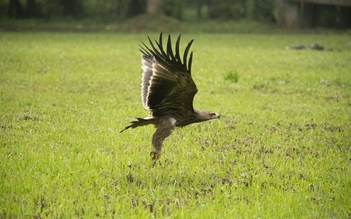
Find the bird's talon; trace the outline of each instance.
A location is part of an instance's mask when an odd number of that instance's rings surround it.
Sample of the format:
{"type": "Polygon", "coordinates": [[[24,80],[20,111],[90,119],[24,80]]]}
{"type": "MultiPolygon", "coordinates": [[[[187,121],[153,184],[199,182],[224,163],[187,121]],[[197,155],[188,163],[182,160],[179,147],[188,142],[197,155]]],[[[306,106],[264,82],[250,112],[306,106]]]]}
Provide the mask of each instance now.
{"type": "Polygon", "coordinates": [[[160,158],[161,154],[161,153],[155,151],[151,151],[153,152],[150,152],[150,156],[151,156],[153,161],[156,161],[160,158]]]}

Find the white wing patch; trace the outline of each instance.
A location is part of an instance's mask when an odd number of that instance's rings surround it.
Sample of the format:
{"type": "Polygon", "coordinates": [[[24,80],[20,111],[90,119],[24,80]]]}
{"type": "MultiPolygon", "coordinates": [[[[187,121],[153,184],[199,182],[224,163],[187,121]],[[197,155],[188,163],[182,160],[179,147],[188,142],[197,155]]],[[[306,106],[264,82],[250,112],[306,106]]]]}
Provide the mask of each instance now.
{"type": "Polygon", "coordinates": [[[153,62],[153,58],[145,55],[143,55],[142,58],[142,68],[143,72],[142,75],[142,79],[141,88],[142,86],[141,92],[142,102],[145,109],[149,110],[147,103],[148,94],[152,76],[153,76],[153,66],[152,68],[153,62]]]}
{"type": "Polygon", "coordinates": [[[176,122],[176,119],[175,119],[171,117],[169,119],[170,123],[174,126],[176,122]]]}

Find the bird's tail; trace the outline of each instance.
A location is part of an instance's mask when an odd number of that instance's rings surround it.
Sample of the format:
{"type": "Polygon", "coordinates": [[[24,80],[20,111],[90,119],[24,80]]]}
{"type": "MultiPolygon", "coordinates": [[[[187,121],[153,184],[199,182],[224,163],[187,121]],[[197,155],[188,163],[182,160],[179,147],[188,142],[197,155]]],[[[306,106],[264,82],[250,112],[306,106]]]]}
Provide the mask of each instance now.
{"type": "Polygon", "coordinates": [[[137,117],[135,118],[139,121],[132,121],[130,122],[131,124],[120,131],[120,133],[121,133],[126,130],[130,128],[135,128],[141,126],[152,124],[156,123],[155,122],[155,118],[151,117],[152,118],[146,117],[148,118],[141,118],[137,117]]]}

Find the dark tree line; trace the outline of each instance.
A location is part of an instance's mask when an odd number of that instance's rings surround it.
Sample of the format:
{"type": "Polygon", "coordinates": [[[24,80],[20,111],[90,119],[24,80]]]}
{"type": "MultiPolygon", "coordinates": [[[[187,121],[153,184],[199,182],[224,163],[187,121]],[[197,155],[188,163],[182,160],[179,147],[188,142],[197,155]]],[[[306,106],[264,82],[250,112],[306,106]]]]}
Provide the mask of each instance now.
{"type": "Polygon", "coordinates": [[[48,18],[54,15],[70,16],[75,17],[80,17],[83,12],[82,1],[80,0],[70,1],[72,0],[48,0],[44,1],[32,0],[27,0],[23,1],[17,0],[9,0],[8,7],[8,17],[11,19],[37,18],[48,18]]]}
{"type": "Polygon", "coordinates": [[[247,18],[262,21],[267,21],[272,22],[274,19],[275,0],[205,0],[154,0],[8,0],[7,7],[8,16],[10,19],[41,18],[49,19],[51,17],[65,17],[82,18],[87,17],[91,18],[126,19],[144,13],[164,14],[182,20],[185,12],[193,11],[196,15],[195,19],[236,19],[247,18]]]}

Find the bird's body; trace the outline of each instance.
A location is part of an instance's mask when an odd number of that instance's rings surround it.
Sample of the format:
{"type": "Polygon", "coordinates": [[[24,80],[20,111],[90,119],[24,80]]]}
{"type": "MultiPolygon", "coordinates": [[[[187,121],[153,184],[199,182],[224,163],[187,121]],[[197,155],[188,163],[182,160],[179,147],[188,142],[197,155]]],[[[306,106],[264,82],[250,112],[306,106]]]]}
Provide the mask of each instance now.
{"type": "Polygon", "coordinates": [[[212,119],[219,118],[219,114],[204,110],[193,109],[193,99],[198,90],[191,76],[192,51],[188,60],[188,53],[193,40],[188,43],[183,55],[183,62],[180,56],[179,46],[180,42],[180,34],[176,42],[175,51],[173,51],[171,43],[171,37],[168,38],[166,51],[163,47],[162,40],[162,32],[158,42],[154,45],[150,38],[148,38],[151,48],[147,47],[144,43],[140,50],[142,53],[142,66],[143,72],[142,77],[141,92],[142,102],[145,109],[150,110],[150,115],[145,118],[137,118],[137,121],[132,121],[130,125],[124,128],[121,132],[127,129],[151,124],[155,125],[156,129],[152,139],[153,152],[152,153],[154,161],[158,159],[162,151],[162,144],[165,138],[169,136],[173,131],[175,127],[183,127],[190,124],[205,121],[212,119]]]}

